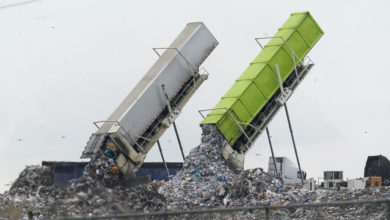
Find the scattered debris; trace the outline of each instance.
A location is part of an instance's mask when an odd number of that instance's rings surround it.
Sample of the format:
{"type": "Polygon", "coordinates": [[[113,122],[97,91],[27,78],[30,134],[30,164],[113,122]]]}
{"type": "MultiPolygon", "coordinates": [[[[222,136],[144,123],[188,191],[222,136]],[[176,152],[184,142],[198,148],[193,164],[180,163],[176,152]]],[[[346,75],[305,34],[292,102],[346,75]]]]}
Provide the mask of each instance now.
{"type": "MultiPolygon", "coordinates": [[[[0,196],[0,207],[4,207],[4,205],[14,204],[14,206],[19,206],[18,204],[22,203],[21,212],[26,213],[33,211],[37,217],[44,219],[51,218],[57,216],[83,216],[90,215],[113,214],[127,212],[152,211],[160,211],[165,205],[165,198],[157,192],[158,184],[154,183],[136,186],[128,188],[119,185],[112,187],[107,187],[104,181],[85,175],[78,179],[72,180],[70,184],[66,186],[55,185],[47,186],[42,185],[38,187],[29,188],[28,186],[21,186],[26,183],[24,177],[28,178],[31,176],[24,176],[16,180],[11,190],[0,196]]],[[[0,217],[9,217],[6,210],[0,210],[0,217]]],[[[35,184],[30,185],[35,187],[36,179],[29,180],[35,184]]],[[[33,167],[28,167],[24,170],[31,170],[33,167]]],[[[36,166],[34,166],[35,169],[42,169],[36,166]]]]}
{"type": "Polygon", "coordinates": [[[218,195],[226,183],[232,181],[237,175],[227,166],[226,162],[222,157],[222,147],[226,141],[214,125],[206,125],[202,127],[203,132],[200,145],[192,149],[184,162],[182,170],[175,175],[170,181],[165,183],[160,187],[159,192],[167,198],[168,202],[167,209],[190,209],[196,207],[213,207],[220,206],[225,195],[218,195]]]}
{"type": "MultiPolygon", "coordinates": [[[[343,190],[339,191],[320,189],[313,191],[308,191],[297,185],[283,185],[280,180],[266,173],[260,168],[242,171],[239,175],[230,170],[221,155],[225,140],[213,125],[204,125],[201,144],[193,149],[187,157],[181,171],[169,181],[153,182],[126,188],[117,181],[117,172],[115,163],[108,154],[103,152],[90,163],[81,178],[72,180],[67,186],[53,185],[50,176],[50,168],[45,166],[28,166],[21,173],[10,189],[0,196],[0,218],[25,218],[29,215],[39,219],[52,218],[58,216],[93,216],[131,212],[151,212],[169,210],[177,210],[231,207],[240,206],[279,205],[314,203],[321,203],[333,201],[364,200],[387,198],[390,194],[390,187],[343,190]]],[[[344,218],[348,219],[385,218],[385,207],[372,204],[341,207],[300,208],[278,209],[273,209],[271,213],[274,217],[288,219],[344,218]]],[[[209,214],[216,219],[257,219],[266,213],[262,211],[243,211],[232,213],[217,213],[209,214]]]]}

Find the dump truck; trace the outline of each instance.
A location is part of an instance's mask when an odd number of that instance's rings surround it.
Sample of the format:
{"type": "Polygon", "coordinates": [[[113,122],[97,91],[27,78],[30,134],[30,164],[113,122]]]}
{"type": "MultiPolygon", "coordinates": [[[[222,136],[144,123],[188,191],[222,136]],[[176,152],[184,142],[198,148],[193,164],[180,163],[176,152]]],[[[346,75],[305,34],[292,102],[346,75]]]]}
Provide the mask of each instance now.
{"type": "MultiPolygon", "coordinates": [[[[49,178],[50,184],[65,185],[69,184],[69,181],[81,177],[83,174],[88,162],[80,162],[58,161],[42,161],[42,166],[46,166],[50,168],[49,178]]],[[[142,177],[149,176],[152,181],[156,180],[157,181],[163,180],[165,181],[170,180],[165,171],[165,166],[166,164],[170,175],[175,175],[183,166],[183,162],[169,162],[165,164],[158,162],[144,162],[141,166],[136,172],[136,177],[142,177]]]]}
{"type": "Polygon", "coordinates": [[[205,25],[201,22],[188,23],[184,29],[171,44],[168,48],[154,48],[155,52],[159,55],[159,58],[107,120],[94,122],[98,129],[90,138],[80,158],[92,158],[106,149],[110,149],[116,153],[115,161],[126,180],[127,183],[134,182],[136,178],[135,172],[139,169],[144,161],[147,154],[167,129],[175,120],[179,115],[185,105],[195,92],[208,77],[207,71],[201,74],[201,65],[219,43],[205,25]],[[161,50],[165,50],[160,54],[161,50]]]}
{"type": "MultiPolygon", "coordinates": [[[[298,13],[292,13],[288,19],[276,33],[273,37],[266,37],[270,39],[265,46],[260,45],[262,49],[249,66],[222,98],[213,109],[207,109],[199,111],[204,119],[199,125],[212,124],[216,126],[222,135],[226,138],[227,142],[223,152],[223,157],[227,160],[230,167],[235,170],[239,170],[243,169],[245,153],[250,149],[256,139],[265,129],[278,111],[288,99],[315,64],[306,56],[324,33],[312,16],[309,12],[300,12],[298,13]],[[210,111],[205,118],[203,114],[206,111],[210,111]]],[[[257,38],[258,42],[263,39],[257,38]]]]}
{"type": "Polygon", "coordinates": [[[385,156],[381,155],[377,155],[373,156],[368,156],[366,163],[366,165],[364,171],[364,177],[368,177],[372,179],[378,179],[376,178],[371,178],[372,177],[381,177],[381,181],[382,181],[381,185],[385,186],[389,186],[390,184],[390,162],[385,156]]]}

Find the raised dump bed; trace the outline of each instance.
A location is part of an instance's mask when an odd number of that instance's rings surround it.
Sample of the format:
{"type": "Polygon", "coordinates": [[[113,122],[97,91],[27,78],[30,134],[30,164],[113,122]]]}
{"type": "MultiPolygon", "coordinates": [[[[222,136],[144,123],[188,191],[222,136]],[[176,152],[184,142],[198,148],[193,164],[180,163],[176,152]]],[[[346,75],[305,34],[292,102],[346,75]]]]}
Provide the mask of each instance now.
{"type": "Polygon", "coordinates": [[[168,48],[155,48],[155,52],[159,54],[159,58],[107,120],[94,123],[98,126],[98,131],[91,136],[82,154],[81,158],[91,158],[104,148],[110,147],[114,149],[120,148],[121,154],[115,159],[120,169],[126,176],[131,175],[140,167],[149,151],[166,130],[174,121],[178,116],[185,104],[199,87],[207,78],[208,74],[201,74],[199,69],[204,60],[208,57],[218,44],[218,42],[205,25],[201,22],[189,23],[168,48]],[[161,56],[156,49],[165,49],[161,56]]]}
{"type": "Polygon", "coordinates": [[[252,143],[263,130],[280,107],[276,100],[280,95],[280,86],[275,65],[278,64],[280,70],[280,74],[284,87],[294,90],[301,80],[311,68],[313,64],[304,64],[304,58],[324,33],[308,11],[299,13],[292,13],[289,18],[265,46],[256,58],[251,62],[249,66],[222,98],[216,106],[205,118],[200,124],[215,124],[227,140],[232,148],[240,153],[245,153],[252,143]]]}

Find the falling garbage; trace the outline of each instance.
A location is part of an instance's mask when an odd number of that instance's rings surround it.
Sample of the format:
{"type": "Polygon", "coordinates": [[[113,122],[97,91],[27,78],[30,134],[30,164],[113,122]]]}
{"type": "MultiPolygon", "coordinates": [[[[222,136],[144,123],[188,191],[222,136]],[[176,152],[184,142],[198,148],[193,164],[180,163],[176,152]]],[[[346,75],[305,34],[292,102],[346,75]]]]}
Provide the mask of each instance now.
{"type": "MultiPolygon", "coordinates": [[[[262,53],[255,60],[269,60],[264,63],[252,61],[249,73],[243,74],[219,104],[220,108],[214,109],[201,123],[202,130],[201,143],[192,149],[184,161],[183,168],[167,181],[150,181],[150,178],[137,179],[137,184],[131,184],[136,180],[135,172],[142,164],[147,154],[164,132],[174,121],[189,98],[207,78],[207,74],[199,74],[199,69],[193,69],[192,65],[198,68],[218,43],[205,26],[201,23],[190,23],[172,47],[161,55],[164,59],[159,60],[143,80],[150,83],[143,82],[136,87],[114,113],[111,119],[104,122],[97,132],[92,135],[82,156],[91,159],[80,178],[71,180],[67,185],[54,184],[50,166],[27,166],[13,183],[10,190],[0,195],[0,219],[48,219],[58,217],[79,217],[141,212],[145,213],[178,210],[195,210],[215,208],[275,206],[272,210],[239,211],[215,215],[214,219],[256,219],[263,218],[266,212],[277,219],[389,219],[384,205],[371,204],[306,208],[301,206],[310,203],[316,204],[344,201],[361,201],[388,198],[390,194],[390,186],[377,187],[382,180],[372,177],[372,188],[347,189],[343,190],[326,189],[306,190],[302,185],[305,173],[301,170],[297,154],[299,170],[292,173],[301,181],[296,181],[292,184],[287,182],[284,176],[273,175],[276,171],[267,173],[261,168],[242,170],[244,154],[250,149],[252,143],[267,126],[270,120],[283,105],[288,112],[285,103],[292,92],[312,67],[312,63],[307,64],[291,62],[290,57],[282,55],[290,42],[294,47],[300,47],[299,54],[291,53],[301,62],[323,33],[312,17],[309,12],[292,13],[290,18],[279,31],[289,38],[282,41],[271,40],[272,51],[279,56],[264,57],[268,53],[262,53]],[[258,83],[258,79],[273,79],[273,68],[277,69],[280,84],[273,81],[258,83]],[[198,54],[186,49],[181,52],[180,46],[186,44],[202,52],[198,54]],[[286,77],[283,83],[279,71],[279,67],[269,64],[280,63],[286,77]],[[185,72],[188,77],[178,82],[170,79],[174,72],[179,80],[185,72]],[[247,128],[243,131],[242,124],[236,123],[236,118],[230,112],[234,112],[247,128]],[[150,115],[143,118],[133,112],[141,112],[150,115]],[[264,91],[270,92],[266,101],[264,98],[264,91]],[[155,88],[159,88],[159,96],[155,96],[155,88]],[[155,109],[151,108],[155,103],[160,104],[155,109]],[[289,207],[289,205],[299,205],[302,207],[289,207]],[[255,104],[253,100],[264,100],[255,104]],[[163,76],[160,83],[157,76],[163,76]],[[306,31],[303,36],[299,31],[306,31]],[[254,138],[249,141],[249,135],[254,138]],[[195,32],[202,34],[189,34],[195,32]],[[136,138],[129,134],[135,134],[136,138]]],[[[274,168],[278,164],[273,160],[274,168]]],[[[283,170],[280,175],[287,174],[283,170]]]]}
{"type": "MultiPolygon", "coordinates": [[[[65,186],[53,185],[50,177],[49,166],[28,166],[22,171],[9,190],[0,196],[0,218],[8,218],[9,214],[6,209],[10,207],[20,210],[21,217],[25,217],[29,212],[37,219],[44,219],[62,216],[97,216],[111,214],[138,212],[155,212],[167,210],[192,210],[208,208],[221,208],[243,206],[304,204],[309,202],[322,203],[337,201],[364,200],[387,198],[390,194],[390,188],[386,187],[336,191],[321,189],[314,191],[305,190],[299,185],[283,185],[280,180],[264,172],[261,168],[245,170],[238,174],[229,169],[227,163],[221,156],[222,149],[226,141],[214,125],[203,125],[202,143],[191,150],[184,163],[183,169],[168,181],[155,181],[131,187],[127,187],[117,181],[117,171],[116,164],[102,152],[100,156],[91,161],[81,178],[75,179],[65,186]]],[[[358,205],[346,209],[342,207],[335,207],[311,209],[296,208],[292,209],[275,209],[271,212],[273,216],[279,216],[291,219],[331,217],[360,218],[377,217],[384,216],[385,208],[381,206],[369,205],[358,205]]],[[[235,213],[235,219],[256,219],[264,215],[264,211],[247,212],[241,211],[235,213]]],[[[221,215],[219,219],[227,219],[225,215],[221,215]]]]}

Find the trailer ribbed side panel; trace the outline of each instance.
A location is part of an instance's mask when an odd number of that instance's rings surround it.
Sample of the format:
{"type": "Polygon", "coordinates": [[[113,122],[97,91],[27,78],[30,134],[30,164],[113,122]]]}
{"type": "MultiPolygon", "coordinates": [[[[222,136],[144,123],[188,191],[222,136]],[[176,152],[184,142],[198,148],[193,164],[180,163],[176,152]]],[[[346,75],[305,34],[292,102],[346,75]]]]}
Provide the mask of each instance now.
{"type": "MultiPolygon", "coordinates": [[[[294,69],[294,64],[291,51],[285,42],[280,38],[272,38],[266,45],[256,58],[251,62],[249,66],[228,91],[214,108],[226,108],[211,111],[200,124],[216,124],[221,133],[225,136],[232,147],[237,140],[242,134],[239,127],[232,117],[233,116],[237,121],[245,123],[250,123],[266,104],[279,88],[279,84],[274,64],[278,64],[283,82],[291,75],[294,69]],[[226,109],[231,113],[229,114],[226,109]]],[[[300,59],[302,60],[323,34],[323,32],[309,12],[302,12],[300,13],[293,13],[274,36],[284,38],[300,59]]],[[[245,129],[247,127],[243,124],[241,128],[245,129]]]]}
{"type": "Polygon", "coordinates": [[[161,85],[164,85],[170,103],[175,102],[173,107],[181,109],[184,105],[206,78],[199,73],[199,67],[215,48],[219,43],[205,25],[201,22],[188,23],[185,28],[162,54],[154,64],[111,115],[91,137],[84,150],[81,157],[86,158],[92,157],[100,148],[103,144],[108,134],[115,134],[109,137],[117,142],[128,143],[123,145],[126,156],[131,146],[136,146],[135,151],[142,151],[145,157],[146,154],[166,129],[161,125],[161,121],[168,117],[169,112],[163,110],[167,108],[167,101],[161,85]],[[121,126],[118,130],[118,122],[121,126]]]}

